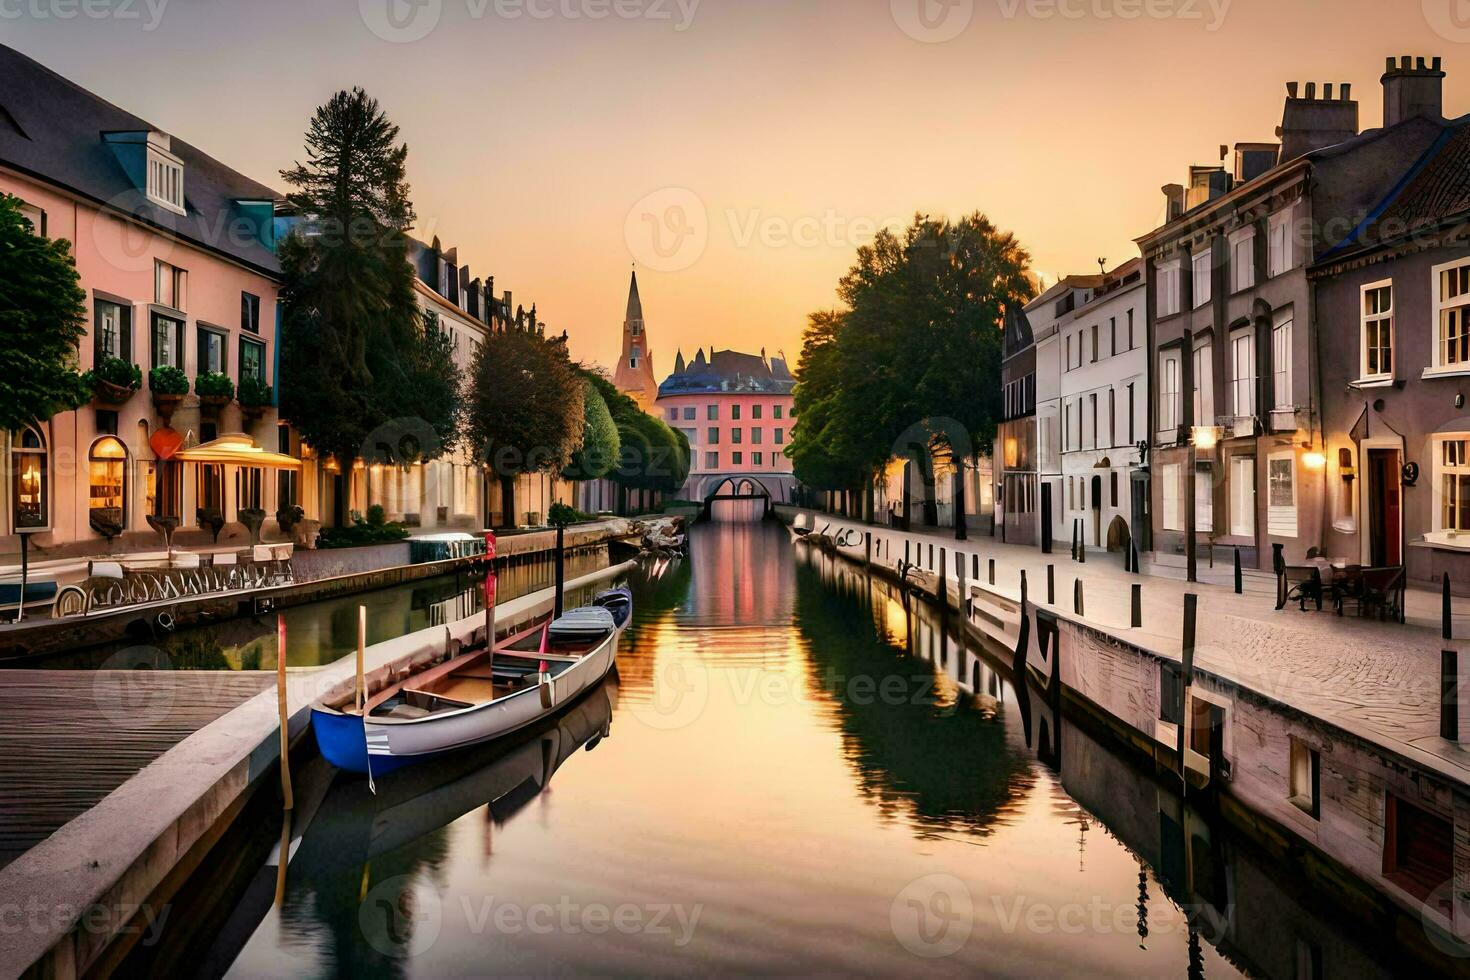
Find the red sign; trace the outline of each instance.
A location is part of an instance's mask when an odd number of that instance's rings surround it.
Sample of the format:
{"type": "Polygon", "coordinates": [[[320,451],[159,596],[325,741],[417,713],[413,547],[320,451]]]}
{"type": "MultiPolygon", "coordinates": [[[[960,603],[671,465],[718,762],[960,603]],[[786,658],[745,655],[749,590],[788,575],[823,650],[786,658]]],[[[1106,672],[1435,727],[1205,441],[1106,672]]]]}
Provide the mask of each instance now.
{"type": "Polygon", "coordinates": [[[487,575],[485,583],[485,599],[487,607],[491,607],[495,605],[497,592],[497,576],[492,572],[487,575]]]}
{"type": "Polygon", "coordinates": [[[171,427],[165,427],[157,430],[151,435],[149,443],[158,460],[169,460],[182,448],[184,440],[183,435],[171,427]]]}
{"type": "Polygon", "coordinates": [[[494,531],[488,531],[485,533],[486,549],[486,558],[493,559],[497,557],[497,539],[494,531]]]}

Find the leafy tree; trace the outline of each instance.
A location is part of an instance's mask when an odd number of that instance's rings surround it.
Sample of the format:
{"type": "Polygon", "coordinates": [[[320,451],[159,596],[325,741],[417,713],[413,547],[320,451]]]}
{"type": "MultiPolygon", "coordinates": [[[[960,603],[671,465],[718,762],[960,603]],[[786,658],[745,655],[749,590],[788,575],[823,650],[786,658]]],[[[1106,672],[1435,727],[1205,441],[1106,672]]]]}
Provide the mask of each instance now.
{"type": "Polygon", "coordinates": [[[479,350],[472,367],[467,402],[466,431],[471,442],[501,481],[503,520],[507,526],[515,526],[514,483],[519,474],[564,470],[571,462],[574,451],[581,446],[585,426],[583,379],[569,359],[564,342],[517,329],[492,334],[479,350]]]}
{"type": "Polygon", "coordinates": [[[583,368],[584,428],[581,446],[574,452],[572,461],[563,474],[568,480],[587,481],[599,479],[610,473],[617,464],[621,453],[621,444],[617,427],[606,401],[596,386],[586,378],[583,368]]]}
{"type": "MultiPolygon", "coordinates": [[[[642,490],[673,494],[687,481],[691,456],[688,439],[659,419],[642,411],[634,400],[617,389],[610,380],[595,371],[584,375],[598,390],[608,406],[617,429],[621,450],[617,467],[608,476],[623,490],[642,490]]],[[[624,492],[619,509],[626,510],[626,496],[624,492]]]]}
{"type": "Polygon", "coordinates": [[[407,145],[398,143],[399,129],[361,88],[337,93],[315,112],[305,138],[307,161],[281,173],[294,189],[288,200],[300,215],[301,225],[280,244],[279,253],[284,273],[281,408],[309,443],[350,467],[372,435],[374,453],[382,427],[406,419],[424,421],[434,437],[412,439],[413,447],[392,446],[393,462],[437,456],[451,445],[459,433],[462,379],[455,368],[449,339],[421,314],[415,298],[407,232],[415,219],[406,178],[407,145]]]}
{"type": "Polygon", "coordinates": [[[41,238],[20,209],[20,199],[0,193],[0,307],[0,427],[9,430],[79,407],[90,397],[90,389],[77,369],[77,348],[86,328],[85,299],[68,240],[41,238]]]}

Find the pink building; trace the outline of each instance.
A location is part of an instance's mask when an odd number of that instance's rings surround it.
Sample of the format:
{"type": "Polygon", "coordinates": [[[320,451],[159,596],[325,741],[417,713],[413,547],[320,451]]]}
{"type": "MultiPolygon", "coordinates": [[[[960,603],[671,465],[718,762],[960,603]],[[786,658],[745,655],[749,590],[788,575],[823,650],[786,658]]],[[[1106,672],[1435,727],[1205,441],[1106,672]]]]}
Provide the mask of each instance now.
{"type": "Polygon", "coordinates": [[[243,382],[275,386],[279,267],[274,252],[274,192],[8,48],[0,50],[0,193],[19,197],[37,235],[70,240],[86,301],[90,327],[78,354],[84,371],[111,357],[140,367],[144,380],[141,390],[103,393],[91,404],[0,436],[7,472],[0,490],[0,552],[12,559],[19,551],[18,527],[32,533],[32,558],[80,556],[161,540],[147,518],[167,514],[182,518],[180,541],[210,541],[201,524],[201,510],[234,523],[241,508],[254,507],[273,515],[278,505],[296,503],[295,473],[227,463],[185,461],[187,447],[242,432],[267,451],[291,450],[272,404],[244,409],[237,401],[205,406],[193,391],[194,380],[206,371],[228,375],[237,390],[243,382]],[[189,378],[190,392],[172,412],[172,426],[181,438],[178,458],[160,460],[153,437],[168,424],[146,381],[151,368],[175,366],[189,378]]]}
{"type": "Polygon", "coordinates": [[[764,350],[758,355],[701,349],[687,365],[681,351],[677,356],[674,371],[660,386],[655,412],[671,426],[684,432],[691,446],[691,476],[679,497],[703,501],[724,483],[744,477],[762,484],[774,502],[790,501],[795,484],[791,461],[785,454],[795,422],[792,392],[795,382],[783,358],[768,358],[764,350]]]}

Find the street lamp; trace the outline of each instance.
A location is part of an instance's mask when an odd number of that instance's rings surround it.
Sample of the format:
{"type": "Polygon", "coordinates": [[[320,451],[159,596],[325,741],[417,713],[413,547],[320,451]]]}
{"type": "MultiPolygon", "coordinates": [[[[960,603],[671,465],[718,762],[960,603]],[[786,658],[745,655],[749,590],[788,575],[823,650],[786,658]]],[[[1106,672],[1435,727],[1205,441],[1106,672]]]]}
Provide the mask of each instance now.
{"type": "Polygon", "coordinates": [[[1191,425],[1188,446],[1188,456],[1186,498],[1187,527],[1185,548],[1186,552],[1187,582],[1197,583],[1197,507],[1196,503],[1197,485],[1197,463],[1199,451],[1212,452],[1218,444],[1221,431],[1218,427],[1191,425]]]}

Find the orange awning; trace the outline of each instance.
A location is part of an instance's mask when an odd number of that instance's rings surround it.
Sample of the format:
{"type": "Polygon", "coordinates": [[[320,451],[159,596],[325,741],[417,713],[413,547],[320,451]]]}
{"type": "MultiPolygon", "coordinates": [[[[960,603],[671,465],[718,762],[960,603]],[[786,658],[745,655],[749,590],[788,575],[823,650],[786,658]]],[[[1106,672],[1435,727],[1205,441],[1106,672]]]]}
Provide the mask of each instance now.
{"type": "Polygon", "coordinates": [[[174,458],[186,462],[222,464],[261,467],[297,469],[303,465],[301,460],[282,454],[264,450],[247,435],[239,433],[225,435],[212,441],[178,452],[174,458]]]}

